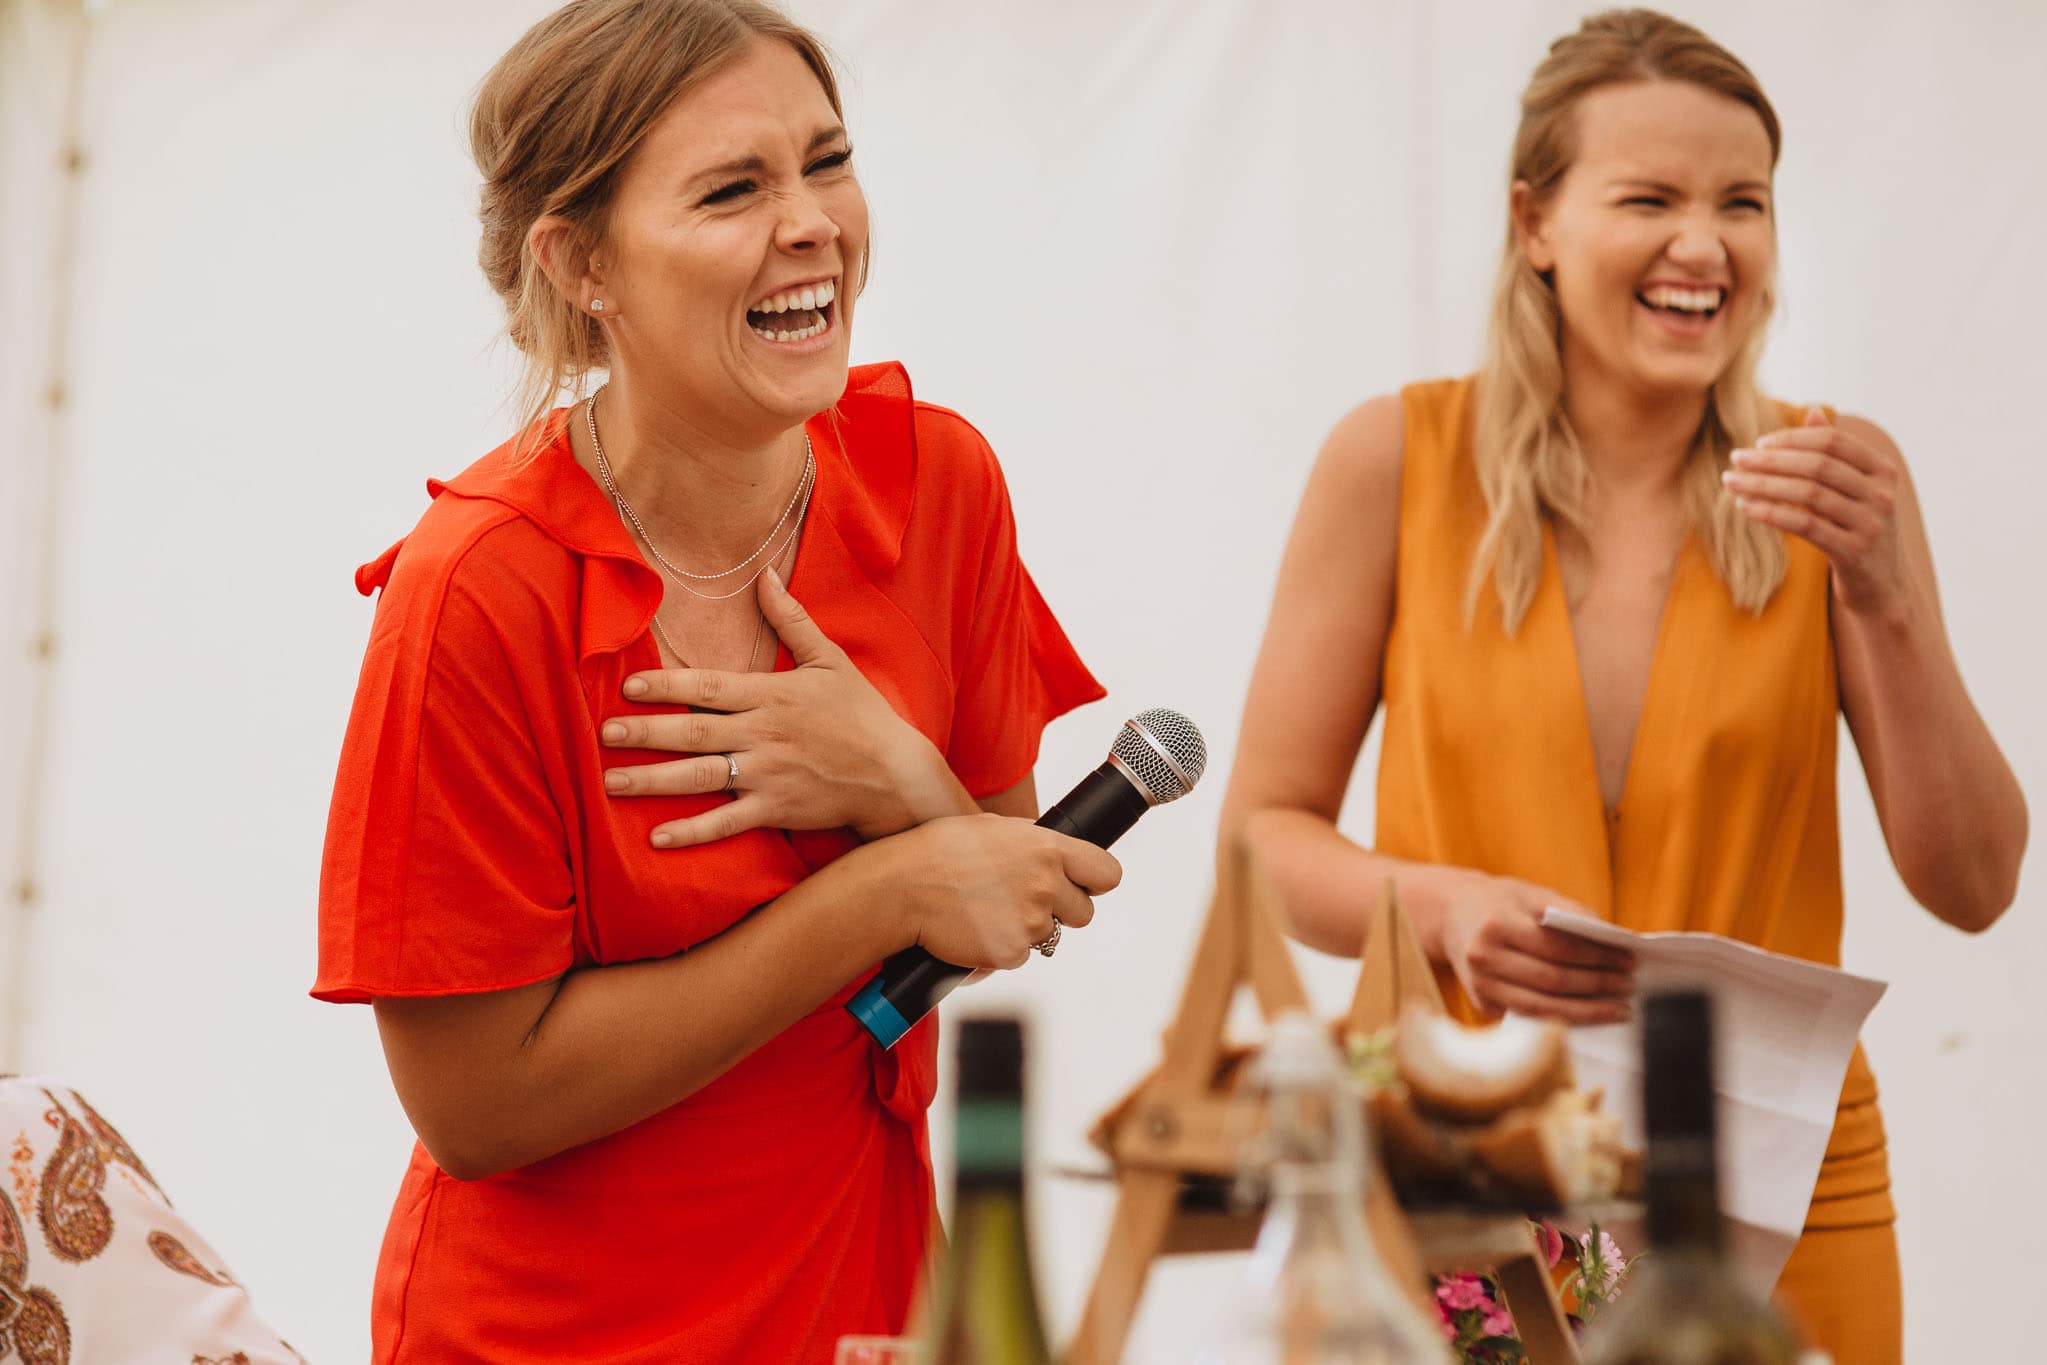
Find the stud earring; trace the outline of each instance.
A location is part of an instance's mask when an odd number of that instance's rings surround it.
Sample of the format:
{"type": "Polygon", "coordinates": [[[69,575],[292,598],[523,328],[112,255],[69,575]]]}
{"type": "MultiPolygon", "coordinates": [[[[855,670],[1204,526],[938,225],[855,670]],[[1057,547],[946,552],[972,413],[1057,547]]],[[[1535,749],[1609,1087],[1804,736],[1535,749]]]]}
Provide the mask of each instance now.
{"type": "Polygon", "coordinates": [[[590,308],[592,312],[602,312],[605,306],[602,299],[593,299],[590,304],[590,308]]]}

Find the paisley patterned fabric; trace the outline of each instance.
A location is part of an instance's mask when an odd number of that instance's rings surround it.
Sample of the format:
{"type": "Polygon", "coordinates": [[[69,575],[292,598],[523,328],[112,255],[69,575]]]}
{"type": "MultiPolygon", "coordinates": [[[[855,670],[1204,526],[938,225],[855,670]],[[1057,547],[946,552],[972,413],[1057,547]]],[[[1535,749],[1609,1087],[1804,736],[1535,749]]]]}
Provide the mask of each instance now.
{"type": "Polygon", "coordinates": [[[304,1365],[303,1359],[254,1314],[246,1293],[226,1271],[221,1259],[171,1205],[127,1140],[74,1090],[49,1080],[0,1076],[0,1151],[7,1159],[7,1178],[0,1186],[0,1361],[8,1365],[89,1365],[93,1362],[162,1361],[214,1365],[304,1365]]]}

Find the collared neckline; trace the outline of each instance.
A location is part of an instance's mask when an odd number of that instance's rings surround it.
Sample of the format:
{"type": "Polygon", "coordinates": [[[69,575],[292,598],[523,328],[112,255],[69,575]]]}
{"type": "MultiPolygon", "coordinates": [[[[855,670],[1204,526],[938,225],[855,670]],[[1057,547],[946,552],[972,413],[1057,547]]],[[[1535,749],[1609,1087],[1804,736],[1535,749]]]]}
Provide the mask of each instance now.
{"type": "MultiPolygon", "coordinates": [[[[913,400],[907,376],[899,364],[855,367],[840,401],[805,424],[818,465],[811,510],[829,518],[869,575],[887,574],[899,558],[914,488],[915,457],[913,400]]],[[[557,408],[541,419],[528,456],[518,458],[519,441],[509,441],[450,481],[428,480],[429,494],[491,499],[510,507],[563,546],[583,556],[623,560],[653,574],[606,492],[574,458],[567,425],[578,407],[557,408]]]]}
{"type": "MultiPolygon", "coordinates": [[[[622,649],[645,633],[664,592],[660,576],[647,562],[610,498],[574,457],[568,432],[576,407],[564,407],[541,417],[529,441],[509,440],[450,480],[429,479],[428,495],[494,501],[511,510],[570,551],[590,561],[582,602],[581,649],[583,656],[622,649]]],[[[885,582],[899,559],[913,501],[917,459],[913,397],[907,374],[898,363],[854,367],[840,401],[804,424],[818,463],[810,511],[829,523],[860,572],[873,582],[885,582]]],[[[367,594],[385,585],[404,540],[356,572],[357,588],[367,594]]]]}

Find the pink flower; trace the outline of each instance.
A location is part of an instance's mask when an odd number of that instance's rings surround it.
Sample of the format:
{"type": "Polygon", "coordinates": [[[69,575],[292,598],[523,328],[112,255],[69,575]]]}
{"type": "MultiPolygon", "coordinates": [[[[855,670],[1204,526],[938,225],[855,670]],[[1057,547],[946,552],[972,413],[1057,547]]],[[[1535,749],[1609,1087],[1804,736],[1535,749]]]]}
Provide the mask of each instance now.
{"type": "Polygon", "coordinates": [[[1603,1274],[1602,1293],[1611,1294],[1625,1269],[1627,1262],[1618,1246],[1602,1228],[1599,1233],[1599,1253],[1603,1274]]]}
{"type": "Polygon", "coordinates": [[[1558,1229],[1546,1221],[1538,1221],[1534,1224],[1538,1243],[1546,1258],[1548,1266],[1554,1268],[1562,1258],[1564,1247],[1563,1235],[1558,1229]]]}
{"type": "Polygon", "coordinates": [[[1466,1273],[1450,1277],[1437,1285],[1436,1296],[1441,1303],[1452,1310],[1490,1309],[1491,1303],[1484,1286],[1477,1275],[1466,1273]]]}
{"type": "Polygon", "coordinates": [[[1503,1307],[1495,1307],[1488,1311],[1481,1326],[1487,1336],[1506,1336],[1514,1333],[1514,1321],[1510,1313],[1503,1307]]]}

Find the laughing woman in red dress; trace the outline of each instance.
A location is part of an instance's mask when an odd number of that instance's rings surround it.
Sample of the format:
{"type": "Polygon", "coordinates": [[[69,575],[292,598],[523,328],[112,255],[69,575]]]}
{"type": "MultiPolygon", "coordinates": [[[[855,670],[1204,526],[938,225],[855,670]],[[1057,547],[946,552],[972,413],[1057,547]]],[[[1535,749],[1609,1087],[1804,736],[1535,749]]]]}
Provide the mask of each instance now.
{"type": "Polygon", "coordinates": [[[373,1354],[380,1361],[828,1361],[838,1335],[902,1329],[935,1215],[925,1134],[936,1050],[931,1021],[883,1053],[840,1006],[880,960],[912,944],[965,967],[1015,968],[1118,880],[1109,854],[1036,827],[1032,767],[1044,723],[1100,694],[1018,561],[1007,495],[989,447],[958,415],[915,401],[899,366],[848,368],[848,328],[867,269],[867,215],[831,70],[813,38],[772,11],[741,0],[584,0],[542,21],[501,60],[480,89],[471,136],[484,181],[482,263],[532,368],[536,410],[527,429],[444,485],[411,535],[357,576],[381,597],[341,761],[322,874],[318,998],[373,1003],[391,1078],[418,1135],[375,1275],[373,1354]],[[608,381],[585,402],[549,411],[554,394],[599,370],[608,381]]]}

